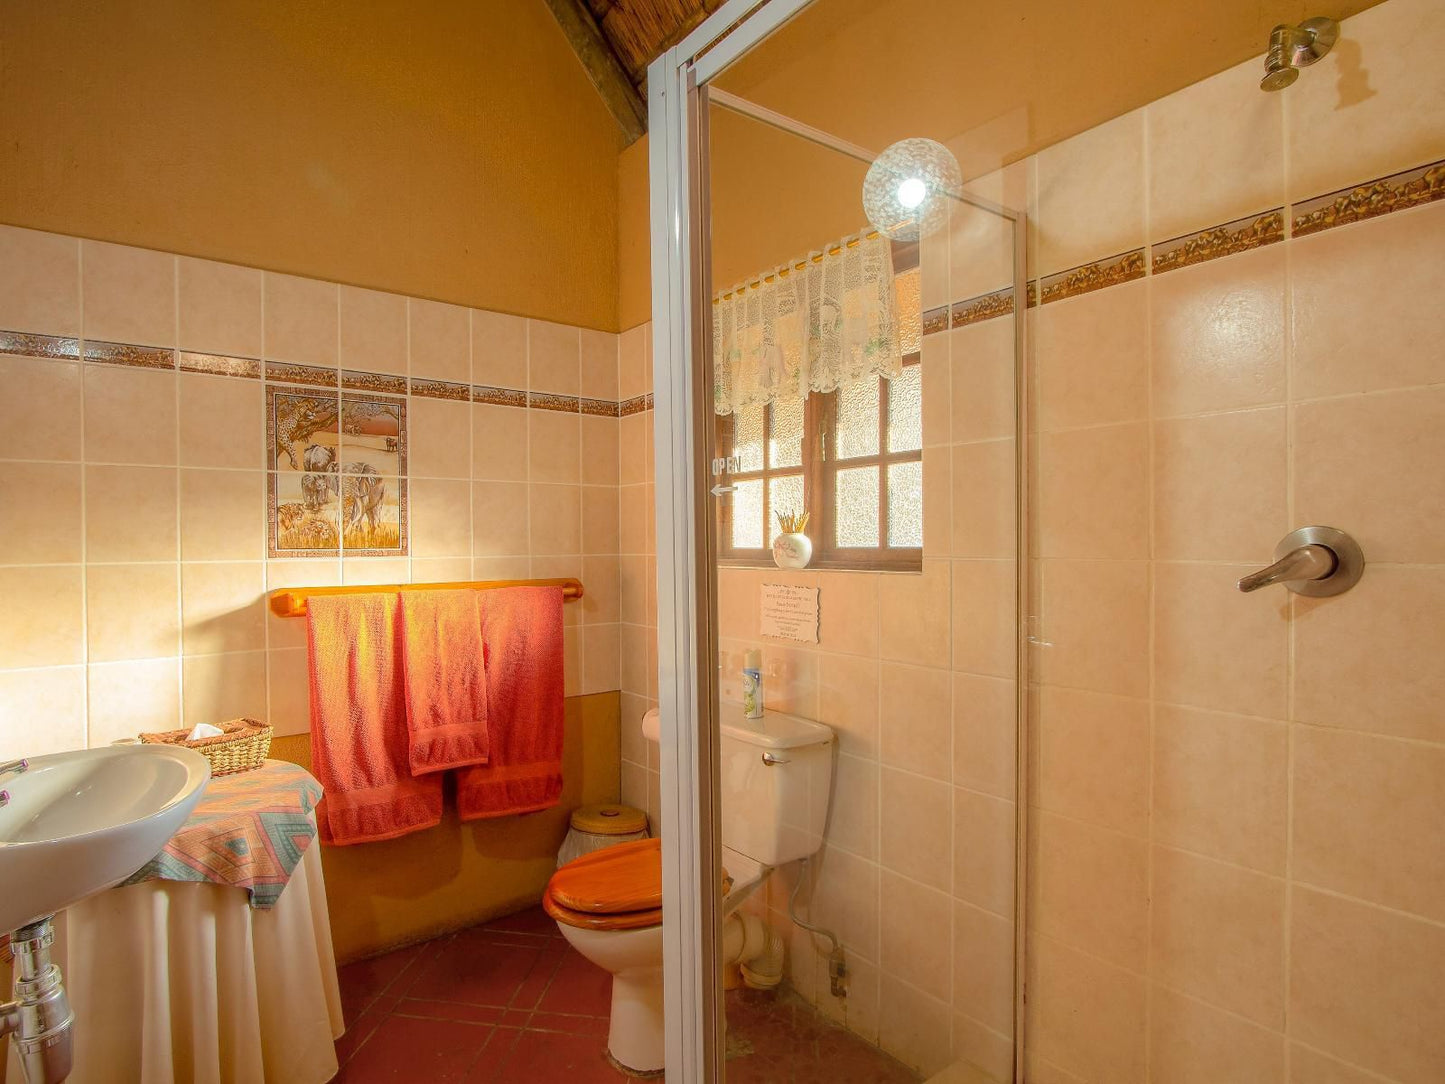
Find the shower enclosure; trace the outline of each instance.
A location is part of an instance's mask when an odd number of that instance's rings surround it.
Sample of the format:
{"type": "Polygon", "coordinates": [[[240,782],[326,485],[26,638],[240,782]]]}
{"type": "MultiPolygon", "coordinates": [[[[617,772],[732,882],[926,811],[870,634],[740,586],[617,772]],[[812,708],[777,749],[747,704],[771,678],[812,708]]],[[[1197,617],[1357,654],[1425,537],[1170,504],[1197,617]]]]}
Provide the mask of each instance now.
{"type": "MultiPolygon", "coordinates": [[[[829,725],[837,737],[827,827],[816,855],[778,869],[747,905],[788,940],[782,1008],[873,1043],[919,1079],[1064,1082],[1435,1081],[1445,1065],[1445,1012],[1433,984],[1445,960],[1442,714],[1445,363],[1431,322],[1445,274],[1445,12],[1427,0],[1346,3],[1326,54],[1305,58],[1318,12],[1225,4],[1201,38],[1195,8],[1139,3],[1137,14],[1025,6],[1026,20],[931,0],[735,0],[652,66],[650,86],[659,663],[669,1077],[759,1079],[755,1061],[728,1050],[719,932],[728,809],[720,808],[719,725],[757,668],[768,707],[829,725]],[[921,135],[942,142],[961,168],[940,226],[888,244],[899,364],[842,387],[718,399],[715,308],[889,233],[863,211],[867,166],[889,145],[921,135]],[[1345,593],[1296,594],[1258,572],[1301,540],[1339,537],[1359,542],[1364,571],[1345,593]],[[775,567],[773,513],[807,509],[814,563],[802,570],[775,567]],[[767,620],[780,588],[809,614],[801,632],[767,620]]],[[[1313,552],[1288,560],[1306,576],[1329,573],[1330,555],[1313,552]]]]}

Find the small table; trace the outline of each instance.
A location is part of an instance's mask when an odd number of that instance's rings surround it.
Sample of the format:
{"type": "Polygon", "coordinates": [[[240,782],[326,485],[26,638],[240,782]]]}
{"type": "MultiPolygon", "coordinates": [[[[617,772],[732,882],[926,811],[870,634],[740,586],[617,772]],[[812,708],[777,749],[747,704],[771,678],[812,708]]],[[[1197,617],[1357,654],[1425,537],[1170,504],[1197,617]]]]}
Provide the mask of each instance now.
{"type": "MultiPolygon", "coordinates": [[[[61,967],[74,1012],[75,1068],[68,1084],[323,1084],[339,1071],[333,1042],[344,1030],[319,845],[308,846],[272,908],[251,907],[247,889],[201,881],[149,880],[96,894],[57,916],[53,961],[61,967]]],[[[16,1059],[11,1055],[6,1084],[25,1084],[16,1059]]]]}

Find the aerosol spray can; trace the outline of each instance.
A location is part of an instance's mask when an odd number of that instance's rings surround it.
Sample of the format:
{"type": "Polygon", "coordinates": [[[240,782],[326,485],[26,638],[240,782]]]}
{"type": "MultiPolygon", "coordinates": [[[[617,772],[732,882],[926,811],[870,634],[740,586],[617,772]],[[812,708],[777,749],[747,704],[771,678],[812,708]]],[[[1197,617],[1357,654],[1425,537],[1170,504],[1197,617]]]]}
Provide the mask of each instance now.
{"type": "Polygon", "coordinates": [[[750,719],[761,719],[764,714],[764,703],[762,679],[762,659],[760,650],[754,649],[746,652],[744,660],[743,677],[743,703],[745,716],[750,719]]]}

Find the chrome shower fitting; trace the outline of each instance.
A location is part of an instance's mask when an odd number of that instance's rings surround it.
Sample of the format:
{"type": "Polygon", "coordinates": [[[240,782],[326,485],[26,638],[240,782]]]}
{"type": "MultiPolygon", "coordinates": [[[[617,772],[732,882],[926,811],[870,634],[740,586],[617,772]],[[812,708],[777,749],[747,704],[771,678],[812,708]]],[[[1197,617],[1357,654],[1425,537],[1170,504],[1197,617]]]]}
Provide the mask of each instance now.
{"type": "Polygon", "coordinates": [[[1280,24],[1272,30],[1265,60],[1265,74],[1260,85],[1264,91],[1276,91],[1291,85],[1298,77],[1298,69],[1311,65],[1328,53],[1338,37],[1338,22],[1326,17],[1315,17],[1307,20],[1297,27],[1280,24]]]}

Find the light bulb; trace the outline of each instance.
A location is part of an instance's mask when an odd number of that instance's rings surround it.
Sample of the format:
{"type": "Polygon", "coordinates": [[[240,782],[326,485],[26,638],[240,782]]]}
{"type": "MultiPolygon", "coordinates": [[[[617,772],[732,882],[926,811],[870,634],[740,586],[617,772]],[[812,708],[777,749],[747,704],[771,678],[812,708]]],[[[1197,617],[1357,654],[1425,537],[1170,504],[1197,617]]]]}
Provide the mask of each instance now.
{"type": "Polygon", "coordinates": [[[927,194],[927,187],[924,181],[916,177],[906,178],[898,187],[897,194],[898,203],[904,208],[909,209],[917,208],[923,201],[927,194]]]}

